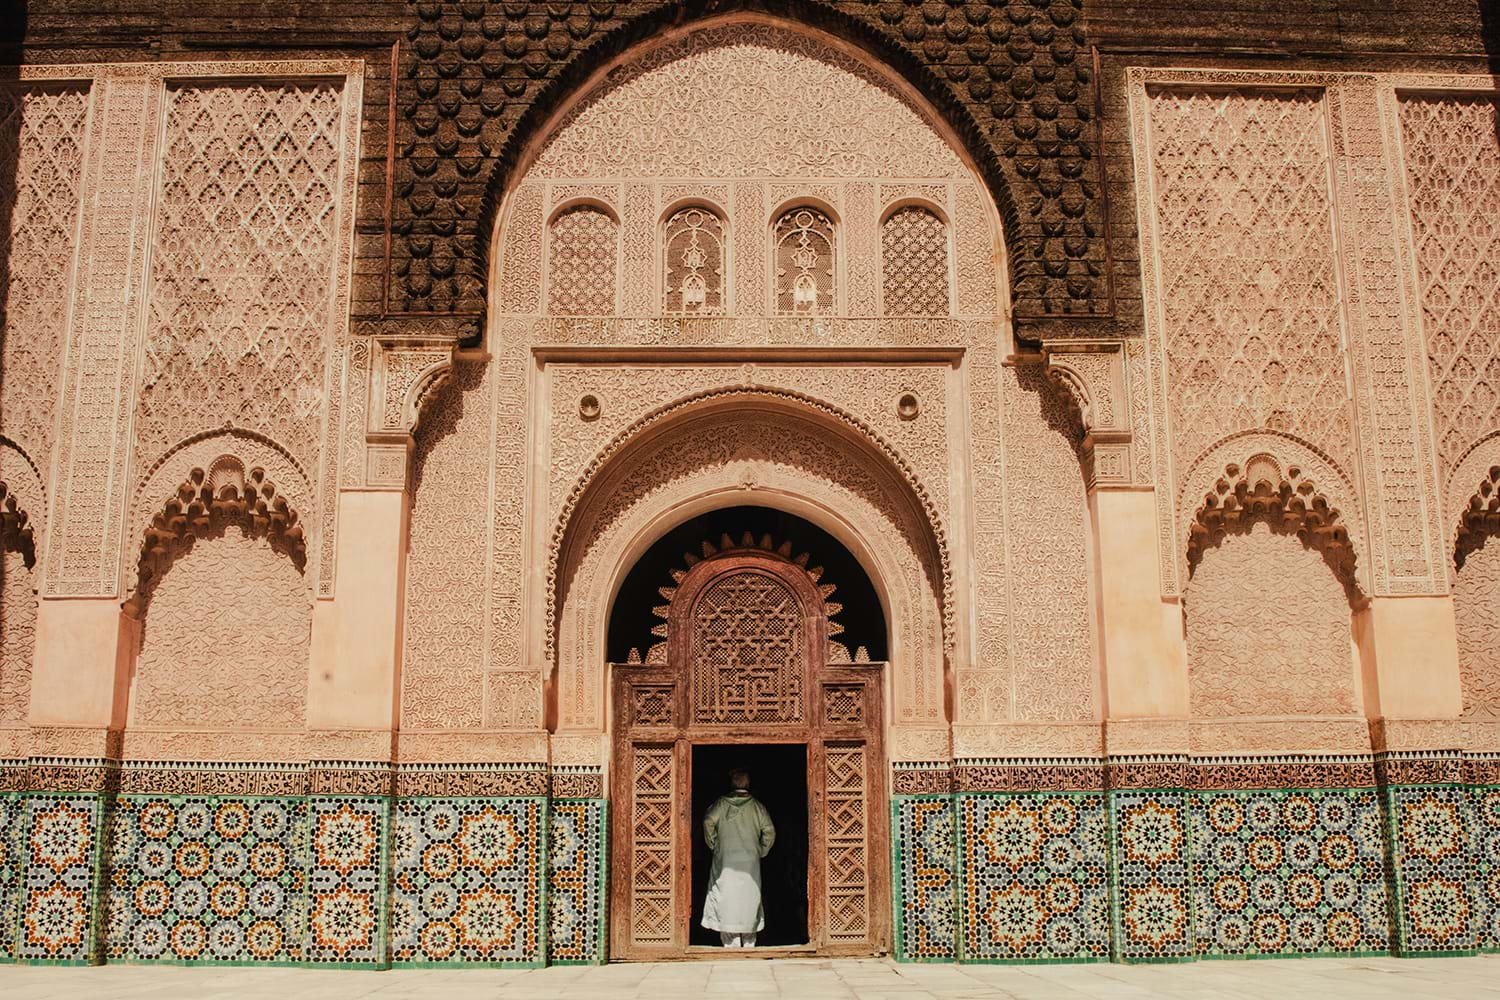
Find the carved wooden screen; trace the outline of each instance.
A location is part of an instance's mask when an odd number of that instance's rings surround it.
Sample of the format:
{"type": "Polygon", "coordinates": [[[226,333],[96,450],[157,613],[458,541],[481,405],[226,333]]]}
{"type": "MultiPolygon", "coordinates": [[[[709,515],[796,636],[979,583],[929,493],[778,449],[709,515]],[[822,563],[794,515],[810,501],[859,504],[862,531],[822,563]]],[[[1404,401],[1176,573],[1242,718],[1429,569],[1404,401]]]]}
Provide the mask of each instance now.
{"type": "Polygon", "coordinates": [[[705,589],[692,611],[691,630],[692,711],[694,722],[709,725],[798,722],[803,718],[803,682],[807,670],[804,613],[801,602],[788,584],[774,576],[750,568],[721,575],[705,589]]]}
{"type": "Polygon", "coordinates": [[[693,744],[801,743],[807,745],[809,943],[794,950],[824,954],[869,954],[887,947],[889,897],[885,869],[887,820],[883,803],[881,665],[827,661],[849,659],[843,646],[828,642],[829,584],[818,584],[818,572],[763,546],[714,549],[662,593],[671,603],[657,611],[668,619],[665,655],[613,668],[614,714],[617,730],[612,783],[615,793],[611,917],[613,958],[655,959],[685,955],[691,934],[692,756],[693,744]]]}

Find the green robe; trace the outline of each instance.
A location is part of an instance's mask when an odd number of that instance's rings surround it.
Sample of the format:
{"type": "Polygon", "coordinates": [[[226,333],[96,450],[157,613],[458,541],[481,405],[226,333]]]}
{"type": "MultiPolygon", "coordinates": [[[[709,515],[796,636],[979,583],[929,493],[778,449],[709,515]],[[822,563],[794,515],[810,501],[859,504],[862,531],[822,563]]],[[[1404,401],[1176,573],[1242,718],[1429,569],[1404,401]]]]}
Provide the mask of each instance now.
{"type": "Polygon", "coordinates": [[[764,927],[760,877],[760,862],[774,844],[775,830],[766,808],[746,792],[738,792],[717,799],[704,818],[704,838],[714,855],[702,922],[704,928],[729,933],[755,933],[764,927]]]}

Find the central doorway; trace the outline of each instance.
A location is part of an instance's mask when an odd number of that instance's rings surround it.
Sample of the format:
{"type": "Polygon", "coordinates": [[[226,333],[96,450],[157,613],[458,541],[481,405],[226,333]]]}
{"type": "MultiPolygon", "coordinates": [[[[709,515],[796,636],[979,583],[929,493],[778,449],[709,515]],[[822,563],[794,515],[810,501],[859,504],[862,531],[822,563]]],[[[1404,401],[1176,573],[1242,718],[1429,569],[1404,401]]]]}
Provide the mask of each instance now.
{"type": "Polygon", "coordinates": [[[868,645],[884,654],[884,619],[868,580],[839,543],[801,519],[759,508],[736,508],[689,522],[671,535],[700,530],[699,543],[649,580],[647,557],[627,576],[610,625],[612,651],[622,610],[641,608],[648,586],[655,600],[642,642],[611,667],[612,707],[610,917],[611,958],[648,960],[690,957],[752,957],[777,954],[868,955],[888,950],[890,913],[883,702],[884,663],[869,656],[868,645]],[[712,858],[701,832],[704,813],[728,788],[728,772],[738,766],[751,772],[750,790],[767,808],[777,829],[776,844],[761,864],[765,924],[754,949],[721,949],[717,934],[699,926],[712,858]],[[736,516],[758,526],[774,519],[793,539],[750,530],[709,535],[703,529],[736,516]],[[840,567],[858,604],[833,599],[845,582],[828,578],[823,562],[840,567]],[[845,632],[872,637],[850,651],[845,632]],[[847,631],[841,618],[859,621],[847,631]]]}
{"type": "Polygon", "coordinates": [[[703,836],[703,820],[710,806],[729,789],[729,771],[738,767],[750,772],[750,793],[766,807],[776,828],[776,842],[760,865],[766,927],[757,936],[757,947],[803,947],[809,944],[808,794],[806,744],[697,744],[691,750],[692,856],[692,917],[689,930],[690,947],[719,947],[719,934],[701,926],[713,855],[703,836]]]}

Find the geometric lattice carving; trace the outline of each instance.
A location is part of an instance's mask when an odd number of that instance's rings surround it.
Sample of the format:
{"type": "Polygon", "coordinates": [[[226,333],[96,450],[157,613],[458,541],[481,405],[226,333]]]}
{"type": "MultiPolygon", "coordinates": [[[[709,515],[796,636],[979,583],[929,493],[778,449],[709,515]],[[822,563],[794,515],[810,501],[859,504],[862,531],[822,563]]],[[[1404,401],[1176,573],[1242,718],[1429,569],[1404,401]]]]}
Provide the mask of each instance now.
{"type": "Polygon", "coordinates": [[[790,209],[778,219],[774,230],[776,307],[778,313],[804,315],[830,313],[835,307],[835,233],[833,223],[826,215],[814,208],[804,206],[790,209]]]}
{"type": "Polygon", "coordinates": [[[266,538],[273,550],[289,558],[299,574],[306,563],[306,544],[298,514],[258,467],[247,472],[239,459],[224,455],[212,463],[207,471],[196,467],[154,517],[146,530],[138,565],[138,588],[124,607],[136,615],[146,606],[153,584],[173,561],[192,548],[196,540],[220,534],[227,525],[239,523],[249,536],[266,538]]]}
{"type": "Polygon", "coordinates": [[[0,344],[0,433],[21,444],[44,470],[49,462],[71,277],[88,100],[87,86],[70,85],[60,88],[0,88],[0,174],[6,181],[0,188],[0,218],[9,223],[0,233],[0,314],[4,323],[0,344]]]}
{"type": "Polygon", "coordinates": [[[824,686],[824,722],[831,724],[859,724],[864,722],[864,686],[859,684],[829,684],[824,686]]]}
{"type": "Polygon", "coordinates": [[[631,686],[632,710],[632,722],[636,725],[671,725],[673,721],[673,705],[675,688],[671,685],[650,685],[639,684],[631,686]]]}
{"type": "Polygon", "coordinates": [[[882,271],[883,287],[882,314],[886,316],[945,316],[949,314],[949,258],[946,226],[933,211],[919,206],[904,206],[892,212],[882,226],[882,271]]]}
{"type": "Polygon", "coordinates": [[[631,866],[631,932],[633,944],[649,946],[671,945],[673,938],[675,909],[674,790],[675,785],[674,748],[669,746],[635,746],[632,751],[632,850],[626,862],[631,866]]]}
{"type": "Polygon", "coordinates": [[[1220,544],[1228,534],[1247,534],[1256,521],[1265,521],[1278,533],[1295,535],[1305,546],[1321,554],[1353,602],[1358,600],[1354,551],[1339,512],[1295,466],[1283,475],[1277,462],[1267,455],[1252,456],[1243,471],[1237,463],[1230,463],[1203,502],[1190,527],[1188,562],[1190,575],[1195,571],[1208,549],[1220,544]]]}
{"type": "Polygon", "coordinates": [[[1425,95],[1403,98],[1400,107],[1412,227],[1432,388],[1438,450],[1445,472],[1455,466],[1465,451],[1485,434],[1500,427],[1500,224],[1500,142],[1496,142],[1500,121],[1494,96],[1425,95]]]}
{"type": "Polygon", "coordinates": [[[551,223],[548,246],[548,312],[554,315],[611,315],[616,313],[616,282],[619,226],[613,217],[601,209],[586,204],[564,211],[551,223]]]}
{"type": "Polygon", "coordinates": [[[315,468],[325,391],[325,362],[332,340],[344,100],[339,83],[277,84],[174,85],[168,88],[165,133],[154,221],[145,368],[135,423],[138,452],[148,461],[188,435],[226,422],[265,434],[285,446],[305,469],[315,468]]]}
{"type": "Polygon", "coordinates": [[[693,720],[698,723],[733,724],[800,721],[803,716],[803,689],[807,672],[803,608],[794,591],[781,580],[759,572],[748,570],[725,575],[711,583],[699,598],[692,615],[692,668],[693,720]]]}
{"type": "Polygon", "coordinates": [[[1244,90],[1232,92],[1150,88],[1148,94],[1162,326],[1166,356],[1173,457],[1179,476],[1220,436],[1260,427],[1300,434],[1345,463],[1350,458],[1352,438],[1332,229],[1327,118],[1320,94],[1244,90]]]}
{"type": "Polygon", "coordinates": [[[726,259],[724,220],[716,213],[700,206],[690,206],[675,213],[668,219],[664,231],[665,272],[664,279],[665,300],[664,311],[668,313],[717,314],[724,312],[725,264],[726,259]]]}
{"type": "Polygon", "coordinates": [[[826,929],[830,943],[850,942],[863,943],[869,938],[871,924],[869,891],[870,863],[867,823],[867,781],[866,748],[863,743],[826,745],[825,829],[826,929]]]}

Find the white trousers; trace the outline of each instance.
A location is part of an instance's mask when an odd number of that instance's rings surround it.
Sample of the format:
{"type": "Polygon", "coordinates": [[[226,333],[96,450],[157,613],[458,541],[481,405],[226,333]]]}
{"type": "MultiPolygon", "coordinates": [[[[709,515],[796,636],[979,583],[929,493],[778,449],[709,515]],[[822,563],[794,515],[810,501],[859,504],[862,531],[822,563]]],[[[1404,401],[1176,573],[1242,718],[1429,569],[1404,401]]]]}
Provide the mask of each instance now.
{"type": "Polygon", "coordinates": [[[756,936],[755,932],[739,934],[726,932],[720,932],[722,946],[726,948],[755,948],[756,936]]]}

